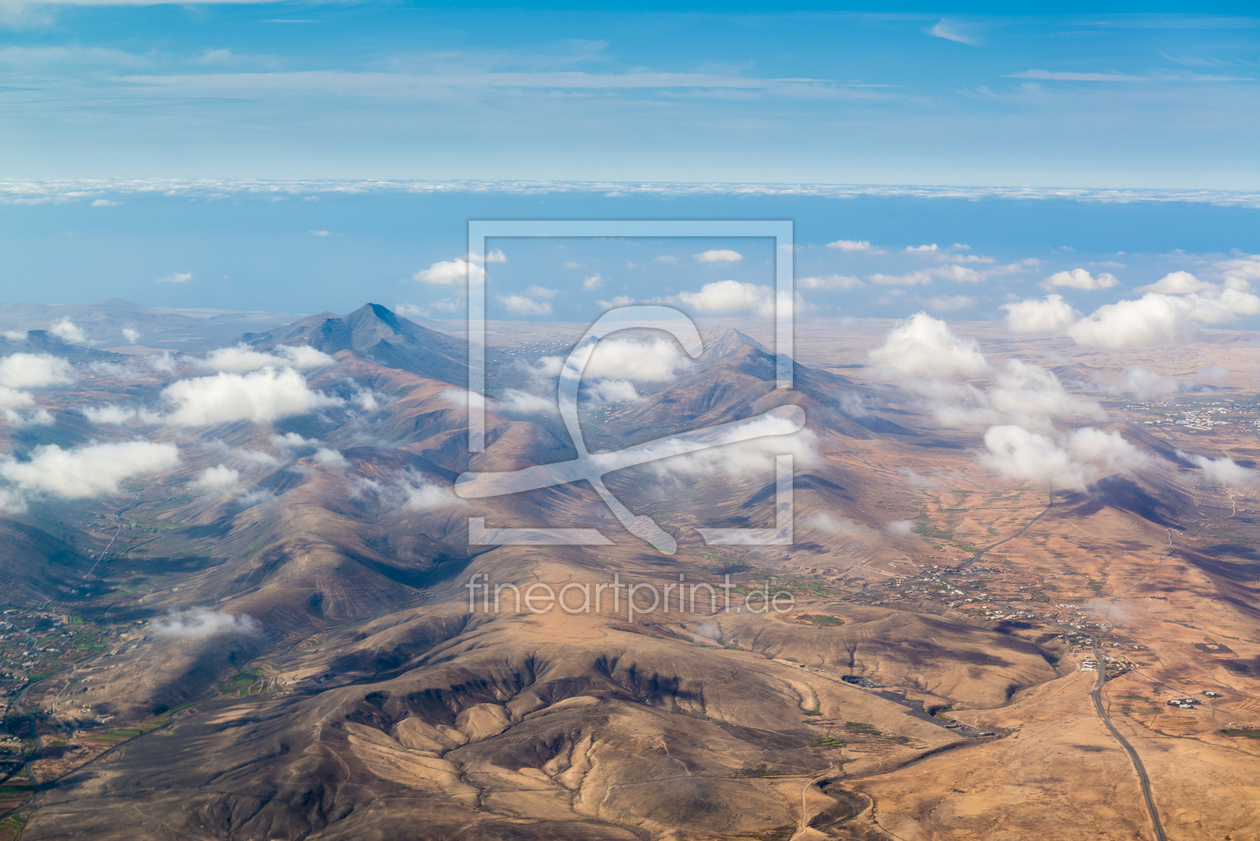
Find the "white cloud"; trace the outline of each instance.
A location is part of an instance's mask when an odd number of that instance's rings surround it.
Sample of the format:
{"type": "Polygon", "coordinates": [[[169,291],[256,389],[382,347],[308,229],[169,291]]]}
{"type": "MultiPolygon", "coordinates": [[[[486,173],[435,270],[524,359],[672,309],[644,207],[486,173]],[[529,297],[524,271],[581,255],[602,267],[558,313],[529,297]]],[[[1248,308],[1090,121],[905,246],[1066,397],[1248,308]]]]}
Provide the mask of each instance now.
{"type": "Polygon", "coordinates": [[[871,250],[871,243],[868,241],[844,240],[838,240],[827,243],[824,247],[836,249],[846,252],[867,252],[871,250]]]}
{"type": "Polygon", "coordinates": [[[431,482],[418,474],[412,474],[403,486],[406,497],[403,507],[408,510],[417,511],[431,511],[466,506],[466,502],[456,496],[449,487],[431,482]]]}
{"type": "Polygon", "coordinates": [[[1195,455],[1179,452],[1180,455],[1190,460],[1201,469],[1207,478],[1218,483],[1236,487],[1248,485],[1257,478],[1257,471],[1242,467],[1226,456],[1214,460],[1200,455],[1195,455]]]}
{"type": "Polygon", "coordinates": [[[1068,333],[1078,344],[1115,348],[1179,342],[1197,333],[1200,325],[1226,323],[1241,316],[1260,314],[1260,296],[1234,288],[1214,286],[1207,292],[1171,295],[1150,292],[1135,300],[1124,300],[1101,307],[1069,328],[1068,333]]]}
{"type": "Polygon", "coordinates": [[[482,395],[475,392],[462,389],[446,389],[438,395],[438,399],[466,412],[469,410],[470,406],[477,407],[486,407],[486,400],[482,395]]]}
{"type": "Polygon", "coordinates": [[[598,403],[623,403],[638,400],[640,396],[634,384],[626,380],[607,379],[605,380],[598,380],[587,386],[590,397],[598,403]]]}
{"type": "Polygon", "coordinates": [[[1061,271],[1048,276],[1041,284],[1044,289],[1065,288],[1072,288],[1084,290],[1102,290],[1112,288],[1120,282],[1110,273],[1103,272],[1095,276],[1083,268],[1076,268],[1069,271],[1061,271]]]}
{"type": "Polygon", "coordinates": [[[351,396],[350,401],[356,406],[365,412],[370,412],[375,411],[381,406],[381,402],[371,390],[360,388],[351,396]]]}
{"type": "Polygon", "coordinates": [[[947,19],[943,19],[924,30],[929,35],[962,44],[974,46],[980,43],[978,39],[966,33],[963,29],[963,24],[947,19]]]}
{"type": "Polygon", "coordinates": [[[710,264],[728,264],[740,262],[744,259],[743,255],[731,249],[713,249],[695,254],[693,257],[698,262],[710,264]]]}
{"type": "Polygon", "coordinates": [[[934,253],[938,251],[938,245],[934,243],[930,244],[927,244],[915,246],[908,246],[903,250],[908,253],[934,253]]]}
{"type": "Polygon", "coordinates": [[[280,434],[273,434],[270,438],[272,445],[288,454],[289,451],[300,448],[309,447],[315,447],[319,445],[318,439],[311,439],[294,432],[280,434]]]}
{"type": "Polygon", "coordinates": [[[1054,428],[1052,419],[1056,417],[1081,417],[1100,419],[1107,417],[1102,408],[1096,401],[1069,393],[1051,371],[1019,359],[1011,359],[997,372],[993,386],[985,392],[971,384],[954,383],[942,379],[926,380],[906,379],[901,386],[922,399],[926,410],[931,412],[939,425],[953,427],[985,427],[997,425],[1015,425],[1038,432],[1051,433],[1054,428]]]}
{"type": "Polygon", "coordinates": [[[71,321],[69,317],[63,317],[53,324],[48,331],[69,344],[84,345],[88,344],[88,340],[82,330],[71,321]]]}
{"type": "Polygon", "coordinates": [[[1185,271],[1177,271],[1166,275],[1156,282],[1136,289],[1137,292],[1151,292],[1169,295],[1182,295],[1203,292],[1211,289],[1212,285],[1185,271]]]}
{"type": "Polygon", "coordinates": [[[4,330],[0,335],[9,342],[21,342],[26,340],[29,332],[20,330],[4,330]]]}
{"type": "Polygon", "coordinates": [[[133,328],[126,327],[121,330],[123,336],[129,344],[135,345],[141,337],[141,335],[139,331],[133,328]]]}
{"type": "MultiPolygon", "coordinates": [[[[413,281],[436,285],[451,285],[464,284],[471,276],[474,280],[484,278],[484,270],[476,255],[471,254],[461,257],[457,257],[450,260],[435,262],[426,269],[416,272],[412,277],[413,281]]],[[[484,255],[484,263],[505,263],[507,258],[501,250],[496,249],[484,255]]]]}
{"type": "Polygon", "coordinates": [[[430,314],[428,309],[412,303],[400,303],[393,307],[394,312],[408,319],[426,318],[430,314]]]}
{"type": "Polygon", "coordinates": [[[1116,432],[1107,433],[1092,427],[1083,428],[1058,441],[1015,425],[990,427],[984,438],[987,451],[979,459],[986,467],[1010,480],[1050,484],[1058,488],[1080,488],[1116,472],[1136,469],[1151,464],[1151,459],[1126,441],[1116,432]]]}
{"type": "Polygon", "coordinates": [[[930,285],[933,281],[933,276],[928,270],[920,270],[897,275],[890,275],[882,273],[876,273],[868,276],[868,280],[878,285],[899,286],[930,285]]]}
{"type": "Polygon", "coordinates": [[[106,199],[95,199],[90,203],[90,207],[98,208],[105,207],[117,206],[121,204],[120,202],[111,201],[106,199]]]}
{"type": "MultiPolygon", "coordinates": [[[[753,434],[761,436],[748,441],[711,448],[690,454],[665,458],[651,462],[650,469],[661,478],[683,480],[705,476],[726,475],[742,477],[765,477],[774,475],[776,454],[792,454],[797,469],[816,463],[818,458],[814,448],[817,436],[809,429],[793,432],[796,428],[792,421],[783,417],[771,416],[761,418],[751,424],[753,434]]],[[[667,441],[659,445],[664,452],[669,446],[667,441]]]]}
{"type": "Polygon", "coordinates": [[[61,358],[47,354],[14,353],[0,359],[0,387],[15,389],[41,388],[72,383],[74,379],[73,370],[69,362],[61,358]]]}
{"type": "Polygon", "coordinates": [[[549,303],[536,301],[528,297],[517,294],[511,294],[502,296],[496,296],[496,300],[510,313],[523,316],[532,315],[543,315],[550,314],[552,310],[549,303]]]}
{"type": "Polygon", "coordinates": [[[967,308],[976,303],[976,298],[965,295],[954,295],[952,296],[936,296],[928,299],[924,302],[931,308],[940,311],[948,311],[967,308]]]}
{"type": "Polygon", "coordinates": [[[152,371],[172,374],[175,373],[176,368],[174,355],[169,352],[162,352],[162,353],[150,355],[143,357],[144,361],[152,371]]]}
{"type": "Polygon", "coordinates": [[[809,276],[796,279],[796,288],[808,290],[822,289],[827,290],[835,289],[848,290],[863,287],[865,284],[858,277],[833,274],[822,276],[809,276]]]}
{"type": "Polygon", "coordinates": [[[1221,261],[1213,264],[1213,268],[1227,285],[1232,285],[1232,282],[1241,282],[1245,284],[1249,281],[1260,281],[1260,256],[1252,255],[1247,257],[1221,261]]]}
{"type": "Polygon", "coordinates": [[[122,379],[134,379],[139,375],[136,371],[125,364],[101,361],[88,363],[87,369],[95,373],[122,379]]]}
{"type": "Polygon", "coordinates": [[[185,611],[177,611],[150,623],[149,629],[156,637],[174,639],[202,639],[226,633],[241,635],[251,635],[259,632],[258,626],[254,619],[246,614],[234,615],[201,607],[195,607],[185,611]]]}
{"type": "Polygon", "coordinates": [[[277,498],[275,492],[260,488],[256,488],[252,490],[236,497],[236,501],[246,508],[277,498]]]}
{"type": "Polygon", "coordinates": [[[597,378],[627,380],[634,382],[665,382],[674,380],[680,371],[690,367],[689,357],[674,342],[660,338],[642,341],[625,338],[608,338],[596,343],[583,372],[587,378],[597,378]]]}
{"type": "Polygon", "coordinates": [[[169,274],[155,279],[155,282],[162,283],[184,284],[194,278],[194,274],[186,272],[173,272],[169,274]]]}
{"type": "Polygon", "coordinates": [[[343,469],[349,467],[349,462],[341,452],[337,450],[329,448],[321,448],[313,455],[313,460],[317,463],[323,466],[336,469],[343,469]]]}
{"type": "Polygon", "coordinates": [[[597,273],[587,277],[583,281],[583,289],[587,291],[592,291],[601,287],[603,282],[600,274],[597,273]]]}
{"type": "MultiPolygon", "coordinates": [[[[10,408],[3,411],[5,418],[11,425],[17,427],[50,426],[55,424],[55,420],[51,413],[44,409],[39,409],[26,416],[10,408]]],[[[0,405],[3,405],[4,397],[3,393],[4,389],[0,389],[0,405]]]]}
{"type": "Polygon", "coordinates": [[[98,425],[123,425],[134,421],[138,421],[145,424],[158,424],[163,422],[163,417],[158,413],[142,408],[120,406],[115,404],[107,404],[102,406],[92,406],[84,407],[82,411],[89,422],[98,425]]]}
{"type": "Polygon", "coordinates": [[[468,281],[471,272],[474,278],[479,278],[482,270],[479,266],[463,258],[455,258],[450,260],[435,262],[428,267],[415,273],[412,277],[412,281],[436,285],[451,285],[462,284],[468,281]]]}
{"type": "Polygon", "coordinates": [[[260,450],[228,447],[220,442],[212,442],[226,454],[242,461],[247,468],[273,468],[281,465],[282,461],[273,454],[260,450]]]}
{"type": "Polygon", "coordinates": [[[1030,299],[1002,306],[1006,313],[1006,325],[1012,332],[1020,334],[1049,334],[1058,333],[1066,329],[1075,321],[1077,314],[1061,295],[1052,294],[1043,299],[1030,299]]]}
{"type": "Polygon", "coordinates": [[[189,485],[197,489],[209,491],[216,491],[240,486],[240,475],[239,471],[223,465],[218,465],[204,469],[189,485]]]}
{"type": "Polygon", "coordinates": [[[869,275],[868,279],[875,284],[889,286],[905,286],[928,285],[937,279],[960,283],[980,283],[994,277],[1005,276],[1020,272],[1027,267],[1028,261],[1016,263],[990,266],[980,269],[958,264],[953,262],[907,272],[899,275],[891,275],[880,273],[869,275]]]}
{"type": "Polygon", "coordinates": [[[495,404],[499,411],[509,414],[530,416],[535,415],[557,415],[558,411],[556,401],[519,389],[507,389],[495,404]]]}
{"type": "Polygon", "coordinates": [[[752,312],[763,317],[771,317],[774,313],[775,292],[771,287],[732,280],[724,280],[705,284],[699,292],[682,292],[677,295],[675,300],[703,314],[729,314],[741,312],[752,312]]]}
{"type": "Polygon", "coordinates": [[[1008,416],[1017,423],[1025,427],[1050,426],[1043,418],[1082,416],[1100,420],[1107,415],[1097,402],[1068,393],[1053,372],[1022,360],[1013,358],[1008,360],[996,378],[996,387],[990,390],[987,395],[994,410],[1008,416]]]}
{"type": "Polygon", "coordinates": [[[1082,463],[1093,466],[1104,474],[1137,469],[1150,465],[1153,459],[1129,443],[1117,432],[1107,432],[1091,427],[1074,430],[1068,437],[1066,446],[1069,452],[1082,463]]]}
{"type": "Polygon", "coordinates": [[[915,489],[938,489],[944,487],[944,485],[939,478],[923,476],[908,468],[901,468],[899,472],[905,479],[908,486],[915,489]]]}
{"type": "Polygon", "coordinates": [[[532,298],[548,300],[553,299],[558,293],[559,290],[540,286],[534,285],[526,288],[526,294],[532,298]]]}
{"type": "Polygon", "coordinates": [[[1139,367],[1128,368],[1115,382],[1099,382],[1105,392],[1113,394],[1131,394],[1143,401],[1175,394],[1183,390],[1183,383],[1175,377],[1168,376],[1139,367]]]}
{"type": "Polygon", "coordinates": [[[310,233],[312,236],[319,237],[325,237],[329,236],[330,231],[326,230],[311,230],[310,233]]]}
{"type": "Polygon", "coordinates": [[[1183,340],[1195,332],[1195,326],[1180,303],[1181,299],[1149,292],[1140,299],[1123,301],[1103,306],[1071,327],[1069,333],[1078,344],[1108,347],[1128,347],[1183,340]]]}
{"type": "Polygon", "coordinates": [[[466,502],[455,495],[449,486],[436,483],[414,470],[395,475],[389,482],[380,482],[360,477],[353,482],[352,493],[362,497],[374,497],[384,510],[404,510],[427,512],[467,506],[466,502]]]}
{"type": "Polygon", "coordinates": [[[257,423],[270,423],[283,418],[304,414],[322,408],[343,405],[343,400],[310,389],[301,374],[290,368],[280,370],[265,368],[255,372],[244,374],[221,372],[217,375],[178,381],[163,389],[164,400],[175,405],[169,421],[186,426],[201,426],[247,420],[257,423]]]}
{"type": "Polygon", "coordinates": [[[979,270],[956,264],[943,265],[927,270],[933,277],[953,282],[974,283],[982,282],[998,270],[992,269],[979,270]]]}
{"type": "Polygon", "coordinates": [[[824,512],[819,512],[807,517],[804,521],[805,526],[827,534],[836,535],[845,535],[855,537],[867,537],[872,535],[871,529],[851,519],[840,517],[824,512]]]}
{"type": "Polygon", "coordinates": [[[597,305],[602,309],[607,310],[619,308],[634,305],[636,302],[634,298],[624,295],[620,295],[608,300],[601,300],[597,301],[597,305]]]}
{"type": "Polygon", "coordinates": [[[907,520],[899,520],[891,521],[885,525],[885,530],[895,536],[906,537],[913,533],[915,525],[914,521],[906,519],[907,520]]]}
{"type": "Polygon", "coordinates": [[[988,364],[974,339],[961,339],[953,334],[945,322],[921,312],[897,324],[890,332],[881,346],[870,351],[868,355],[872,366],[895,368],[907,376],[928,378],[978,375],[988,371],[988,364]]]}
{"type": "Polygon", "coordinates": [[[1055,71],[1036,69],[1007,74],[1011,78],[1052,81],[1114,82],[1145,82],[1152,81],[1153,77],[1117,73],[1103,72],[1055,71]]]}
{"type": "Polygon", "coordinates": [[[181,463],[175,444],[158,444],[142,441],[119,443],[93,444],[65,450],[55,445],[36,447],[28,461],[19,461],[11,456],[0,457],[0,476],[24,492],[70,499],[93,497],[117,492],[121,482],[136,476],[172,469],[181,463]]]}
{"type": "Polygon", "coordinates": [[[216,349],[208,353],[204,359],[197,364],[211,370],[227,372],[242,372],[253,371],[268,367],[282,367],[291,366],[303,370],[335,364],[336,360],[331,356],[309,346],[303,345],[278,345],[270,352],[258,351],[242,343],[233,347],[216,349]]]}

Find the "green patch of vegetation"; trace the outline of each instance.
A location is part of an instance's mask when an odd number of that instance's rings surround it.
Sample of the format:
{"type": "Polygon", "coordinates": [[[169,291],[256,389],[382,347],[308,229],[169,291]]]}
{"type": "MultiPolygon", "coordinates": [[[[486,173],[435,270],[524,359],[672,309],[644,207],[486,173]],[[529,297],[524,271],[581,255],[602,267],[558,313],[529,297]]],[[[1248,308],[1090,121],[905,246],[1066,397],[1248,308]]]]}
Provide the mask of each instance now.
{"type": "Polygon", "coordinates": [[[924,518],[921,518],[913,530],[917,534],[921,536],[935,538],[941,540],[950,540],[953,536],[953,532],[940,529],[934,526],[924,518]]]}
{"type": "Polygon", "coordinates": [[[265,548],[271,540],[271,535],[263,535],[250,543],[244,550],[247,556],[255,554],[265,548]]]}
{"type": "Polygon", "coordinates": [[[94,738],[109,741],[125,741],[142,735],[145,731],[135,728],[122,728],[102,734],[94,735],[94,738]]]}
{"type": "Polygon", "coordinates": [[[852,732],[864,735],[878,736],[882,733],[872,725],[862,722],[855,722],[851,721],[845,723],[845,729],[852,732]]]}
{"type": "Polygon", "coordinates": [[[749,572],[752,568],[748,563],[742,560],[738,560],[725,558],[719,555],[709,553],[701,556],[712,565],[711,569],[719,575],[734,575],[749,572]]]}
{"type": "Polygon", "coordinates": [[[1234,728],[1224,728],[1219,731],[1222,735],[1233,737],[1239,737],[1251,739],[1260,740],[1260,728],[1252,727],[1238,727],[1234,728]]]}
{"type": "Polygon", "coordinates": [[[807,716],[821,716],[822,714],[820,708],[816,708],[812,709],[808,709],[802,710],[803,714],[807,716]]]}
{"type": "Polygon", "coordinates": [[[830,737],[825,737],[814,740],[811,744],[816,747],[833,748],[843,748],[847,743],[843,740],[830,737]]]}
{"type": "Polygon", "coordinates": [[[755,768],[742,768],[736,774],[741,777],[762,778],[767,777],[780,776],[782,773],[771,769],[767,766],[763,765],[755,768]]]}
{"type": "Polygon", "coordinates": [[[0,822],[0,839],[4,839],[7,841],[16,841],[21,834],[28,820],[23,815],[12,815],[0,822]]]}
{"type": "Polygon", "coordinates": [[[258,681],[259,675],[252,671],[246,670],[236,674],[230,679],[225,687],[225,691],[229,693],[246,689],[258,681]]]}
{"type": "Polygon", "coordinates": [[[824,614],[802,614],[799,618],[814,625],[825,626],[835,626],[844,625],[843,620],[835,616],[824,614]]]}

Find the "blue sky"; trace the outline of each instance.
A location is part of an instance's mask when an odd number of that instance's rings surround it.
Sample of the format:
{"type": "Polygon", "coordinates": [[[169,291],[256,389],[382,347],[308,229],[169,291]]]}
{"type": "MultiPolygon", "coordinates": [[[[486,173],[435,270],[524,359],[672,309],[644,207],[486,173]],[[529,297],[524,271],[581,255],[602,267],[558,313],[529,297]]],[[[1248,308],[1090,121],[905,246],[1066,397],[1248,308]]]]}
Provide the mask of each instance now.
{"type": "MultiPolygon", "coordinates": [[[[903,316],[922,308],[961,319],[1000,318],[1009,302],[1060,293],[1080,314],[1128,297],[1172,271],[1191,271],[1216,284],[1209,295],[1260,277],[1260,269],[1221,267],[1260,252],[1260,174],[1254,145],[1260,133],[1260,15],[1238,4],[1113,4],[1101,11],[1059,4],[1056,11],[1026,5],[1014,16],[997,3],[901,6],[836,13],[801,2],[787,12],[749,3],[693,4],[683,13],[655,4],[615,3],[593,12],[572,3],[480,5],[330,2],[137,3],[108,0],[0,0],[0,280],[8,300],[81,301],[116,295],[153,305],[345,312],[369,300],[440,318],[460,303],[433,268],[462,254],[468,218],[751,218],[795,220],[803,311],[822,316],[903,316]],[[1047,278],[1080,269],[1095,289],[1053,283],[1047,278]]],[[[498,315],[584,319],[601,299],[677,300],[719,280],[756,287],[768,283],[768,256],[732,244],[743,260],[701,263],[693,255],[731,244],[576,243],[504,245],[507,261],[489,267],[498,315]]]]}
{"type": "MultiPolygon", "coordinates": [[[[923,309],[954,320],[1002,319],[1006,303],[1058,294],[1083,314],[1111,302],[1139,297],[1137,290],[1179,270],[1218,284],[1227,272],[1260,281],[1260,228],[1260,194],[1113,191],[797,188],[681,184],[539,185],[325,182],[283,183],[218,181],[0,183],[0,274],[9,299],[60,303],[118,297],[158,306],[346,312],[372,300],[420,317],[451,318],[461,314],[461,288],[443,267],[466,252],[467,219],[793,219],[796,274],[804,314],[819,317],[901,317],[923,309]],[[1047,279],[1079,268],[1088,273],[1095,288],[1056,284],[1047,279]]],[[[487,265],[492,316],[583,320],[617,297],[680,303],[713,282],[732,281],[757,288],[773,285],[772,255],[765,241],[617,240],[492,240],[508,259],[487,265]],[[695,255],[724,250],[737,252],[738,260],[700,260],[695,255]]],[[[1250,315],[1228,324],[1251,326],[1250,315]]]]}
{"type": "Polygon", "coordinates": [[[1024,185],[1260,189],[1254,149],[1260,114],[1260,17],[1217,6],[1214,13],[1131,12],[1002,15],[990,4],[954,6],[955,12],[885,11],[772,13],[752,4],[713,4],[682,14],[659,11],[565,11],[560,3],[541,8],[452,8],[450,4],[276,2],[133,5],[97,0],[69,4],[0,0],[0,160],[7,177],[368,178],[704,181],[1024,185]]]}

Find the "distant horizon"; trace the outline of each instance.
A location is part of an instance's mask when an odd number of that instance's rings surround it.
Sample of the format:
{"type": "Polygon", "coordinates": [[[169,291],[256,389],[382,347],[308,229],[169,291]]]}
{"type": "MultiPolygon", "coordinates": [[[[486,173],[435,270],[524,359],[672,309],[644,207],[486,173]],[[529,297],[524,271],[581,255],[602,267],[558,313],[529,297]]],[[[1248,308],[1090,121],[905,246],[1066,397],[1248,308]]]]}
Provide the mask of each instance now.
{"type": "Polygon", "coordinates": [[[118,177],[48,177],[0,178],[0,204],[23,206],[96,200],[107,195],[186,197],[218,202],[234,197],[281,198],[329,193],[356,196],[377,192],[428,195],[460,193],[473,194],[625,193],[650,197],[719,195],[794,196],[842,200],[859,197],[905,197],[927,199],[991,199],[1034,200],[1058,199],[1109,204],[1152,202],[1185,202],[1260,209],[1260,187],[1232,189],[1191,186],[1128,186],[1117,184],[960,183],[768,180],[760,181],[657,180],[647,179],[501,179],[374,177],[323,178],[175,177],[122,176],[118,177]]]}

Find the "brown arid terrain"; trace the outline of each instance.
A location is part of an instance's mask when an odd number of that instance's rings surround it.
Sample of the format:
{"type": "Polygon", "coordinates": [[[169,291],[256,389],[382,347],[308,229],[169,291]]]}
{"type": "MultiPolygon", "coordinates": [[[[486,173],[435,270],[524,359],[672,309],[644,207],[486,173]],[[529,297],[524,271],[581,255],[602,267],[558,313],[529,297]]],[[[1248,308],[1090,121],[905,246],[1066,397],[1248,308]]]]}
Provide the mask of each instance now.
{"type": "Polygon", "coordinates": [[[9,503],[0,515],[7,737],[0,747],[0,837],[29,839],[778,839],[1242,839],[1260,837],[1260,501],[1252,470],[1260,453],[1260,349],[1249,334],[1213,330],[1173,349],[1097,351],[1060,339],[1017,339],[990,325],[955,325],[931,359],[982,351],[970,370],[946,371],[893,352],[892,335],[908,323],[798,324],[795,389],[776,392],[768,337],[749,325],[702,324],[707,351],[669,378],[637,382],[634,399],[583,398],[590,448],[609,451],[794,403],[806,411],[805,431],[622,470],[606,478],[615,496],[677,538],[677,552],[665,555],[626,531],[584,482],[482,500],[453,493],[458,476],[572,459],[576,450],[536,378],[584,329],[575,325],[492,325],[486,451],[470,455],[463,340],[372,306],[248,331],[236,349],[216,334],[171,357],[59,346],[48,336],[5,341],[0,351],[72,359],[75,374],[37,393],[54,424],[1,422],[9,503]],[[707,545],[696,530],[775,525],[774,452],[794,454],[794,533],[790,546],[707,545]],[[600,528],[608,546],[469,545],[469,518],[493,528],[600,528]],[[77,493],[103,459],[63,462],[48,456],[137,441],[178,450],[77,493]],[[1139,368],[1143,388],[1116,385],[1139,368]]]}

